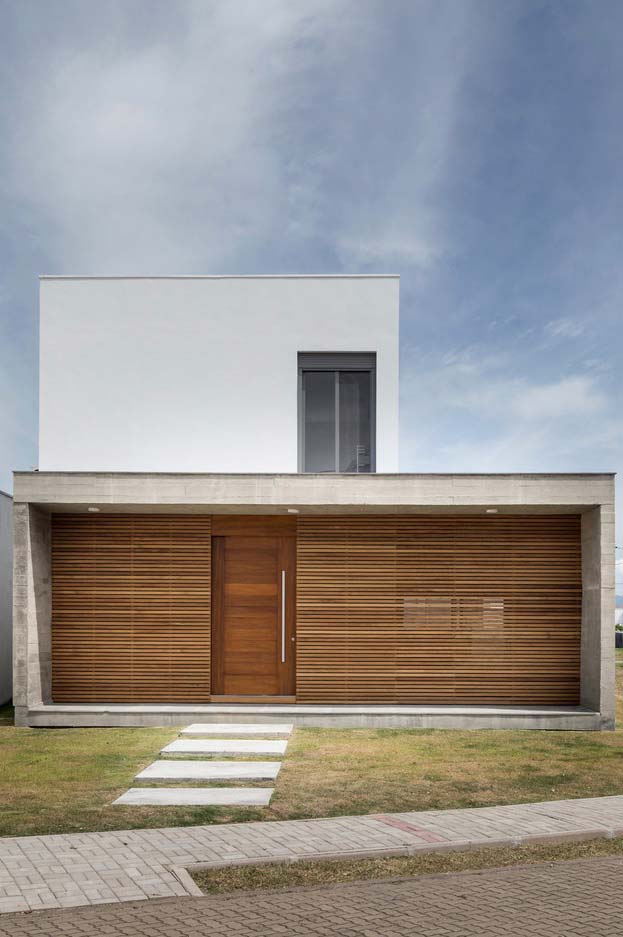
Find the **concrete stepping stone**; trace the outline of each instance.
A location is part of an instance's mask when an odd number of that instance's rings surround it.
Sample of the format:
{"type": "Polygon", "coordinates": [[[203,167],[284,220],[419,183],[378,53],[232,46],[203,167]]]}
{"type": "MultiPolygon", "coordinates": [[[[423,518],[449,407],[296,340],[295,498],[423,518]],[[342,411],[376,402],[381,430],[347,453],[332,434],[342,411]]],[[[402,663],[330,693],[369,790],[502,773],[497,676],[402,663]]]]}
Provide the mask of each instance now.
{"type": "Polygon", "coordinates": [[[161,754],[196,754],[200,755],[225,754],[233,755],[238,754],[260,754],[283,755],[288,744],[286,740],[242,739],[219,739],[185,738],[176,740],[161,749],[161,754]]]}
{"type": "Polygon", "coordinates": [[[157,760],[135,776],[135,780],[153,781],[166,780],[193,780],[210,781],[233,780],[241,781],[254,780],[275,780],[282,764],[278,761],[264,762],[243,761],[239,762],[227,761],[214,761],[184,760],[157,760]]]}
{"type": "Polygon", "coordinates": [[[243,735],[290,735],[293,729],[293,724],[283,723],[279,724],[259,723],[255,724],[243,723],[196,723],[188,726],[181,731],[180,735],[203,735],[207,736],[218,735],[238,736],[243,735]]]}
{"type": "Polygon", "coordinates": [[[184,806],[268,806],[274,789],[270,788],[206,788],[162,787],[160,788],[131,788],[113,802],[113,805],[184,806]]]}

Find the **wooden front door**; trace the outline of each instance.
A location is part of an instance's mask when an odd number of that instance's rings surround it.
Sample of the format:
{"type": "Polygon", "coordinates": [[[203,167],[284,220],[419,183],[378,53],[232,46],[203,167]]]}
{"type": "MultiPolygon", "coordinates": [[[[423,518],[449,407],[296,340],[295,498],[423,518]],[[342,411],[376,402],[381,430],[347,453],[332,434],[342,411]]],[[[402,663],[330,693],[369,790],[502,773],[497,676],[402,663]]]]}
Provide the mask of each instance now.
{"type": "Polygon", "coordinates": [[[240,532],[212,537],[212,695],[240,697],[276,697],[293,695],[295,690],[295,659],[294,630],[295,602],[295,537],[265,534],[261,526],[258,535],[251,526],[251,535],[247,535],[241,526],[240,532]]]}

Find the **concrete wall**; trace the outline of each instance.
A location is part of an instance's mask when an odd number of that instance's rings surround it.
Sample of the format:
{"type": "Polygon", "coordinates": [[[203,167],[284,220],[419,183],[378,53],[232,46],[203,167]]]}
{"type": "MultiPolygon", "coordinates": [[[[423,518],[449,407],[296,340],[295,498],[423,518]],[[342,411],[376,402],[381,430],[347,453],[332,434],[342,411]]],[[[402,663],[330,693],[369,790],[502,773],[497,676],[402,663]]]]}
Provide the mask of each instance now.
{"type": "Polygon", "coordinates": [[[377,352],[376,467],[381,473],[398,470],[398,277],[351,277],[43,278],[41,282],[39,469],[70,471],[297,472],[297,352],[302,351],[377,352]]]}
{"type": "Polygon", "coordinates": [[[49,514],[31,505],[15,502],[13,516],[14,558],[13,572],[14,584],[13,622],[14,626],[13,681],[13,699],[15,707],[15,721],[17,725],[27,724],[27,713],[32,708],[49,702],[51,682],[51,529],[49,514]]]}
{"type": "Polygon", "coordinates": [[[12,691],[12,508],[13,504],[12,499],[8,494],[0,491],[0,705],[11,699],[12,691]]]}
{"type": "MultiPolygon", "coordinates": [[[[582,710],[522,710],[486,707],[420,707],[417,713],[389,713],[387,725],[492,728],[612,728],[614,721],[614,657],[612,624],[614,612],[614,480],[612,475],[433,475],[319,476],[133,475],[50,473],[15,473],[14,544],[14,624],[15,646],[14,695],[18,725],[169,724],[173,721],[200,721],[214,708],[189,707],[182,716],[176,707],[114,707],[46,706],[50,698],[50,511],[85,511],[90,504],[109,511],[234,511],[280,513],[295,503],[302,512],[368,512],[397,511],[471,513],[484,511],[493,503],[500,513],[542,513],[569,512],[582,514],[582,565],[583,587],[581,680],[582,710]]],[[[314,713],[308,724],[319,724],[320,714],[314,713]]]]}
{"type": "Polygon", "coordinates": [[[615,716],[615,649],[612,622],[614,613],[615,593],[615,528],[614,508],[610,505],[601,505],[582,514],[582,581],[583,585],[582,606],[581,695],[582,705],[592,709],[600,709],[604,728],[613,728],[615,716]]]}

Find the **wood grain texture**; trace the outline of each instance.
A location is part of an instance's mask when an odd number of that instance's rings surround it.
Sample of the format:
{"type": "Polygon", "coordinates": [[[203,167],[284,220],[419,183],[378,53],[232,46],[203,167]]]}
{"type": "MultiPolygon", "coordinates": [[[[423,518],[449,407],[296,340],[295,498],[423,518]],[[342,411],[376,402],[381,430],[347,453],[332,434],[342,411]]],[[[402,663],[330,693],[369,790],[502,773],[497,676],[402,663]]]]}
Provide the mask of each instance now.
{"type": "MultiPolygon", "coordinates": [[[[581,590],[580,516],[324,516],[298,516],[296,575],[286,558],[292,548],[295,518],[218,518],[221,530],[231,537],[278,538],[281,545],[276,567],[287,565],[292,586],[288,591],[288,638],[294,637],[295,612],[297,619],[297,701],[303,703],[574,704],[579,701],[581,590]]],[[[199,515],[56,515],[52,519],[53,617],[53,700],[59,702],[208,702],[210,697],[211,518],[199,515]]],[[[277,692],[290,694],[292,674],[288,668],[277,692]]],[[[269,601],[274,616],[274,587],[269,601]]]]}
{"type": "Polygon", "coordinates": [[[294,648],[291,641],[294,611],[295,545],[292,536],[261,536],[256,533],[251,536],[217,536],[212,538],[213,599],[212,618],[212,690],[217,695],[244,697],[291,695],[294,690],[294,648]],[[286,589],[284,598],[285,620],[285,662],[282,661],[282,569],[285,577],[286,589]]]}
{"type": "Polygon", "coordinates": [[[265,536],[296,537],[297,521],[296,516],[284,515],[212,515],[212,536],[265,536]]]}
{"type": "Polygon", "coordinates": [[[210,666],[210,526],[210,516],[82,514],[55,514],[52,518],[52,696],[54,702],[205,702],[209,700],[210,666]]]}
{"type": "Polygon", "coordinates": [[[536,705],[579,703],[581,600],[581,562],[580,517],[576,515],[534,516],[299,516],[297,546],[297,703],[499,704],[536,705]]]}

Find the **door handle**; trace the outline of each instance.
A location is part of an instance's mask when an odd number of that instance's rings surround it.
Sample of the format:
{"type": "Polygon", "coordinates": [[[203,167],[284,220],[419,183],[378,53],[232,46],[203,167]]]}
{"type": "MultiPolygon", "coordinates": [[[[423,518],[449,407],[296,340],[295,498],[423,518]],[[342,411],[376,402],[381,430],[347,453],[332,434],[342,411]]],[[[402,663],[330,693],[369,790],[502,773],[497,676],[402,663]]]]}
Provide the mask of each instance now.
{"type": "Polygon", "coordinates": [[[286,658],[286,649],[285,645],[286,641],[286,574],[284,569],[281,572],[281,662],[285,664],[286,658]]]}

